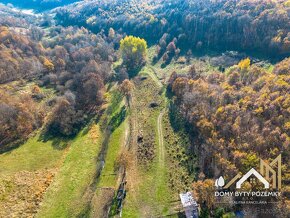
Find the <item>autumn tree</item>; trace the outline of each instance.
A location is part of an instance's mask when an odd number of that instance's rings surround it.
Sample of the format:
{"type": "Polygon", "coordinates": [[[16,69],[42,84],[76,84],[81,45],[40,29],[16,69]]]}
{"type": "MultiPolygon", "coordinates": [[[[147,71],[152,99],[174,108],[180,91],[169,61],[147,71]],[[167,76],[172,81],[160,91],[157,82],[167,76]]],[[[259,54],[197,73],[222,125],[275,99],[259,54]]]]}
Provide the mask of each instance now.
{"type": "Polygon", "coordinates": [[[173,71],[170,76],[168,80],[168,88],[171,92],[172,86],[175,80],[178,76],[176,72],[177,71],[173,71]]]}
{"type": "Polygon", "coordinates": [[[289,76],[290,70],[290,58],[287,58],[285,59],[276,65],[273,71],[275,74],[280,75],[286,75],[288,74],[289,76]]]}
{"type": "Polygon", "coordinates": [[[120,41],[120,49],[122,56],[124,65],[126,66],[129,71],[131,71],[131,75],[129,76],[133,76],[136,71],[137,70],[145,64],[146,60],[147,47],[147,43],[145,40],[138,37],[130,36],[126,36],[125,38],[120,41]]]}
{"type": "Polygon", "coordinates": [[[170,63],[174,56],[177,57],[179,55],[180,51],[180,49],[177,49],[176,45],[175,44],[176,39],[172,41],[167,45],[166,50],[162,58],[163,58],[164,64],[166,65],[170,63]]]}
{"type": "Polygon", "coordinates": [[[89,109],[89,110],[101,104],[103,100],[103,96],[104,92],[103,87],[104,89],[104,84],[102,80],[99,75],[93,73],[89,73],[81,76],[79,78],[80,81],[74,81],[78,83],[76,84],[77,88],[77,107],[80,108],[85,109],[89,109]]]}
{"type": "Polygon", "coordinates": [[[119,70],[117,77],[118,80],[120,81],[124,81],[124,80],[129,78],[129,76],[126,68],[125,67],[121,67],[119,70]]]}
{"type": "Polygon", "coordinates": [[[17,96],[10,95],[5,91],[1,90],[0,101],[0,150],[8,144],[15,141],[27,138],[32,131],[38,128],[42,125],[43,117],[44,113],[43,108],[39,107],[33,100],[30,95],[24,94],[17,96]]]}
{"type": "Polygon", "coordinates": [[[134,85],[130,80],[126,79],[125,79],[120,86],[120,90],[122,94],[126,97],[126,101],[129,108],[130,107],[130,103],[132,94],[132,90],[134,89],[134,85]]]}
{"type": "Polygon", "coordinates": [[[198,202],[204,206],[205,205],[210,209],[212,209],[214,205],[215,198],[214,193],[215,190],[214,181],[210,179],[206,179],[203,181],[198,181],[193,184],[193,189],[198,199],[198,202]]]}
{"type": "Polygon", "coordinates": [[[45,57],[42,57],[43,64],[45,68],[48,72],[50,72],[54,70],[54,65],[50,60],[45,57]]]}
{"type": "Polygon", "coordinates": [[[170,60],[168,53],[167,52],[162,56],[162,60],[163,60],[165,64],[167,64],[171,61],[170,60]]]}
{"type": "Polygon", "coordinates": [[[239,68],[243,71],[243,70],[247,70],[249,67],[251,63],[250,59],[248,58],[241,60],[238,65],[239,68]]]}
{"type": "Polygon", "coordinates": [[[173,41],[171,42],[167,45],[166,50],[170,58],[172,58],[175,54],[177,48],[176,47],[175,43],[173,41]]]}
{"type": "MultiPolygon", "coordinates": [[[[196,1],[184,0],[186,1],[174,1],[174,7],[164,3],[152,1],[146,6],[140,6],[141,10],[145,10],[149,13],[140,13],[140,10],[132,10],[134,6],[128,9],[126,4],[119,4],[118,1],[113,1],[105,5],[91,3],[86,7],[81,7],[77,8],[73,7],[69,10],[58,10],[57,15],[60,20],[62,17],[66,25],[85,23],[87,19],[92,19],[92,17],[102,17],[102,19],[95,19],[87,26],[96,32],[107,29],[113,26],[117,27],[126,33],[139,34],[153,42],[159,40],[158,59],[162,57],[170,40],[177,38],[176,45],[185,51],[192,49],[195,51],[202,51],[206,49],[222,50],[221,49],[249,51],[261,51],[265,54],[270,55],[274,58],[278,56],[289,56],[290,49],[289,28],[289,1],[284,0],[274,1],[258,1],[260,4],[252,4],[252,0],[244,0],[238,4],[234,1],[227,0],[201,4],[202,0],[196,1]],[[119,17],[115,19],[117,11],[126,11],[133,16],[127,17],[119,17]],[[109,13],[113,16],[103,16],[104,11],[109,13]]],[[[138,1],[134,3],[139,9],[138,1]]]]}
{"type": "Polygon", "coordinates": [[[70,136],[76,134],[83,120],[82,115],[79,111],[79,114],[75,109],[74,104],[64,97],[60,97],[47,124],[47,133],[54,135],[56,135],[60,134],[66,136],[70,136]]]}
{"type": "Polygon", "coordinates": [[[190,77],[190,78],[194,79],[198,79],[199,78],[199,74],[196,69],[195,66],[196,65],[191,65],[189,69],[188,73],[190,77]]]}
{"type": "MultiPolygon", "coordinates": [[[[197,79],[189,79],[188,75],[173,73],[169,80],[169,84],[174,95],[174,105],[177,106],[183,117],[187,122],[188,128],[194,137],[200,138],[194,141],[196,149],[193,152],[201,158],[199,166],[206,178],[217,178],[222,171],[225,178],[232,178],[239,172],[243,173],[259,164],[259,159],[270,160],[277,157],[281,152],[285,154],[285,158],[289,158],[289,154],[284,150],[289,148],[289,135],[290,131],[289,116],[288,110],[290,106],[290,86],[289,82],[290,76],[288,72],[289,66],[289,58],[275,65],[273,72],[269,72],[255,64],[250,65],[250,60],[242,60],[240,66],[235,66],[226,73],[215,72],[208,75],[202,75],[197,79]],[[213,165],[217,166],[217,170],[213,170],[213,165]]],[[[201,200],[209,206],[211,198],[206,200],[206,190],[200,190],[203,195],[201,200]]],[[[204,184],[197,184],[198,187],[204,184]]]]}

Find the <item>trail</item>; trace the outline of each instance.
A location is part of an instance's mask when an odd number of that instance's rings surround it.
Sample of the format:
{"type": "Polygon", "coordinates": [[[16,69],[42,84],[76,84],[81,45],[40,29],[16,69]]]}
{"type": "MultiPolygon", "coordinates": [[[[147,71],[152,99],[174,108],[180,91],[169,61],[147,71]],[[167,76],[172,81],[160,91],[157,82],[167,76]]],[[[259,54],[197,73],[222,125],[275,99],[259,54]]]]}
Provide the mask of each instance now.
{"type": "Polygon", "coordinates": [[[157,75],[156,69],[154,67],[150,66],[147,68],[151,70],[147,71],[147,72],[156,83],[159,87],[163,87],[163,85],[161,81],[159,79],[157,75]]]}
{"type": "MultiPolygon", "coordinates": [[[[165,154],[164,139],[163,134],[162,121],[163,115],[165,111],[165,108],[163,108],[160,112],[160,113],[157,120],[158,138],[159,145],[158,152],[159,161],[158,162],[159,167],[164,167],[165,163],[165,154]]],[[[157,73],[154,67],[150,66],[149,69],[151,69],[147,72],[159,87],[163,87],[163,85],[160,81],[157,76],[157,73]]]]}
{"type": "Polygon", "coordinates": [[[159,147],[159,155],[158,153],[159,158],[159,162],[158,162],[160,167],[163,167],[165,163],[165,154],[164,141],[162,125],[162,119],[165,109],[163,109],[160,113],[157,120],[158,133],[159,147]]]}

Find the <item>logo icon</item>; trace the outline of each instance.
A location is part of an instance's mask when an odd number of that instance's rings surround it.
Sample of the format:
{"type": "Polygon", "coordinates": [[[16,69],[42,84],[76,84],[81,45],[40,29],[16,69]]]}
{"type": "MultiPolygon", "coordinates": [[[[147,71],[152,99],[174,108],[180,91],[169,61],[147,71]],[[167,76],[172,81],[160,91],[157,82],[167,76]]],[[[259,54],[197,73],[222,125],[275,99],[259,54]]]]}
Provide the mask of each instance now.
{"type": "Polygon", "coordinates": [[[264,188],[267,189],[269,188],[269,182],[259,173],[253,168],[247,172],[236,184],[236,188],[239,189],[240,189],[242,184],[252,175],[255,175],[257,179],[258,178],[264,185],[264,188]]]}
{"type": "Polygon", "coordinates": [[[225,189],[229,188],[232,184],[236,182],[236,188],[239,189],[241,188],[242,184],[252,176],[254,176],[262,183],[263,183],[265,189],[269,189],[270,187],[274,189],[279,188],[277,189],[281,189],[281,179],[282,175],[281,170],[281,165],[282,159],[281,154],[275,158],[270,164],[267,164],[264,160],[260,159],[260,171],[259,173],[256,169],[252,168],[244,175],[242,175],[239,173],[231,180],[225,185],[225,182],[223,177],[222,176],[218,178],[215,182],[215,187],[219,188],[223,187],[225,189]]]}
{"type": "Polygon", "coordinates": [[[216,178],[215,185],[218,189],[219,188],[223,187],[225,185],[225,181],[223,177],[221,175],[217,180],[216,178]]]}

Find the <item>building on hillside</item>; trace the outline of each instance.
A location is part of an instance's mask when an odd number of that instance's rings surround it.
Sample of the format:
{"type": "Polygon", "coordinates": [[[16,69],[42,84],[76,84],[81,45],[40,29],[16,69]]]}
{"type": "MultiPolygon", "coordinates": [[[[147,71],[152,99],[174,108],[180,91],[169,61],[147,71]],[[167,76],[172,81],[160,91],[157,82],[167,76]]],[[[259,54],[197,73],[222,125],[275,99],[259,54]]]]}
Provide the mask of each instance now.
{"type": "Polygon", "coordinates": [[[180,196],[181,202],[183,207],[185,211],[185,214],[187,218],[198,218],[198,205],[196,201],[194,199],[191,192],[186,192],[188,193],[181,193],[180,196]]]}

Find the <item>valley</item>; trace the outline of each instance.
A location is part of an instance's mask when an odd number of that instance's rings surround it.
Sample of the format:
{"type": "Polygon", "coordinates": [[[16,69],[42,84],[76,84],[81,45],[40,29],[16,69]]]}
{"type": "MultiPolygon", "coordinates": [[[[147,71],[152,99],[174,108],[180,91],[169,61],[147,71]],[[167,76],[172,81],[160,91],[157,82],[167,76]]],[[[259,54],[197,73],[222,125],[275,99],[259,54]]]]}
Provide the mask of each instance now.
{"type": "MultiPolygon", "coordinates": [[[[147,0],[141,3],[134,0],[40,1],[0,1],[0,217],[36,217],[41,218],[102,217],[187,217],[179,195],[188,192],[192,193],[199,217],[229,218],[234,217],[269,217],[262,213],[265,205],[246,205],[230,203],[240,198],[222,199],[214,197],[215,188],[215,180],[222,176],[227,182],[238,173],[243,174],[252,168],[258,168],[260,159],[270,163],[282,153],[282,180],[281,197],[269,199],[277,203],[265,207],[279,212],[274,217],[283,218],[289,215],[289,201],[290,89],[290,50],[289,1],[264,1],[260,0],[222,1],[181,0],[155,1],[147,0]]],[[[251,178],[242,187],[244,191],[262,190],[262,186],[251,178]]],[[[271,165],[272,173],[280,166],[271,165]]]]}

